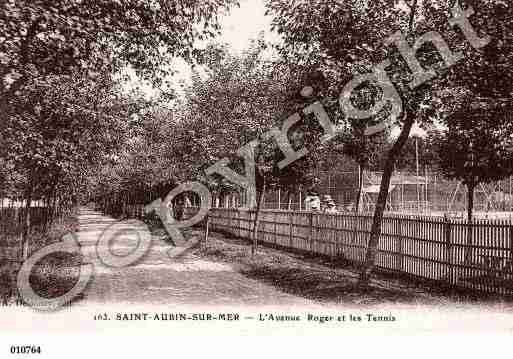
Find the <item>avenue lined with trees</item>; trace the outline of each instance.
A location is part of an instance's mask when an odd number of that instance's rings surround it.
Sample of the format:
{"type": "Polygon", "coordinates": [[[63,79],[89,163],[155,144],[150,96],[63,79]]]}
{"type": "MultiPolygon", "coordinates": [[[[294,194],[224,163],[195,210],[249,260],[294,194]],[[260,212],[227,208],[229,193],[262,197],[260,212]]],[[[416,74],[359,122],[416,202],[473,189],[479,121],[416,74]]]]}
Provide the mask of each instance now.
{"type": "MultiPolygon", "coordinates": [[[[496,0],[266,0],[266,7],[279,40],[268,41],[263,34],[249,43],[246,50],[238,52],[214,38],[221,33],[221,17],[238,3],[234,0],[152,1],[65,0],[53,1],[6,1],[0,7],[0,197],[11,202],[11,209],[0,207],[0,212],[20,207],[15,218],[17,233],[0,234],[0,239],[23,248],[22,259],[30,255],[31,207],[46,207],[48,221],[90,201],[114,217],[126,215],[129,207],[164,200],[168,193],[182,183],[198,181],[209,189],[215,199],[237,192],[242,201],[238,205],[255,209],[252,225],[253,253],[256,249],[263,202],[269,191],[279,189],[287,197],[299,188],[316,189],[318,170],[349,162],[358,164],[362,170],[383,170],[359,284],[367,287],[374,269],[391,178],[395,169],[414,169],[411,130],[415,123],[427,133],[421,141],[424,162],[448,178],[460,180],[468,189],[468,222],[472,221],[474,191],[479,184],[502,180],[513,175],[512,71],[513,55],[513,5],[496,0]],[[347,117],[341,105],[341,91],[354,77],[369,73],[384,61],[389,61],[384,70],[401,100],[401,113],[385,92],[382,80],[357,85],[348,101],[360,111],[374,109],[381,100],[387,103],[366,119],[347,117]],[[240,148],[249,148],[255,161],[256,199],[245,198],[244,189],[209,168],[225,158],[233,171],[248,176],[248,167],[240,148]],[[279,141],[267,134],[295,115],[299,116],[286,133],[294,151],[305,149],[306,155],[282,168],[279,164],[286,158],[279,141]],[[305,107],[321,104],[338,132],[330,141],[321,141],[325,130],[314,113],[304,112],[305,107]],[[405,47],[431,32],[444,39],[450,50],[442,55],[440,42],[426,41],[416,46],[415,61],[404,55],[405,47]],[[456,8],[464,10],[481,43],[472,42],[454,20],[456,8]],[[179,86],[172,81],[177,57],[192,65],[190,79],[179,86]],[[153,88],[152,95],[131,84],[133,75],[153,88]],[[390,124],[385,130],[368,136],[366,129],[389,120],[390,124]],[[433,71],[427,82],[419,82],[429,68],[433,71]],[[393,35],[403,34],[390,43],[383,43],[393,35]]],[[[199,199],[191,194],[173,199],[177,207],[188,201],[197,206],[199,199]]],[[[360,175],[355,210],[359,211],[363,179],[360,175]]]]}

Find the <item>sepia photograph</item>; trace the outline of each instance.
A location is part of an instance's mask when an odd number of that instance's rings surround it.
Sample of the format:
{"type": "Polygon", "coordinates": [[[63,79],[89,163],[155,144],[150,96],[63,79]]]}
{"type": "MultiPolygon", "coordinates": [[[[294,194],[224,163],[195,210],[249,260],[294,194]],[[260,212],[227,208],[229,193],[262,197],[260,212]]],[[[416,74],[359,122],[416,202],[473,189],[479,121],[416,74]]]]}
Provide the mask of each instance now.
{"type": "MultiPolygon", "coordinates": [[[[260,355],[274,346],[290,357],[321,355],[319,347],[336,356],[336,344],[379,348],[393,334],[416,356],[428,353],[404,338],[439,336],[448,344],[451,334],[512,338],[513,328],[513,3],[509,0],[0,0],[0,334],[0,357],[68,357],[161,355],[175,338],[183,337],[184,354],[200,357],[226,351],[222,337],[238,356],[260,355]],[[153,341],[160,343],[144,353],[143,337],[153,341]],[[295,353],[285,348],[288,337],[295,353]],[[268,337],[269,347],[257,340],[268,337]]],[[[449,356],[444,344],[430,346],[449,356]]],[[[360,350],[343,355],[366,355],[360,350]]]]}

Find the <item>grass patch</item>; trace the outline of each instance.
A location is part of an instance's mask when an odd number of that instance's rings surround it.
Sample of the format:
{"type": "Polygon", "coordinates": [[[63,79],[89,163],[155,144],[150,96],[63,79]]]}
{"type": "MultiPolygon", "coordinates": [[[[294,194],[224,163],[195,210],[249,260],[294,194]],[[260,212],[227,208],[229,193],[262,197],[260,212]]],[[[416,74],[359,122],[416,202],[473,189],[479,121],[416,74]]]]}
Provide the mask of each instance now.
{"type": "Polygon", "coordinates": [[[490,303],[504,302],[506,299],[493,296],[478,295],[469,292],[449,290],[441,287],[395,275],[384,273],[376,273],[368,288],[362,288],[358,286],[358,268],[342,261],[332,260],[326,257],[316,256],[298,252],[288,252],[267,246],[260,246],[255,256],[251,258],[249,241],[231,236],[213,232],[207,241],[194,253],[209,260],[228,263],[239,272],[249,278],[257,280],[290,294],[323,303],[343,303],[351,305],[402,304],[446,305],[450,304],[481,303],[485,302],[490,303]]]}

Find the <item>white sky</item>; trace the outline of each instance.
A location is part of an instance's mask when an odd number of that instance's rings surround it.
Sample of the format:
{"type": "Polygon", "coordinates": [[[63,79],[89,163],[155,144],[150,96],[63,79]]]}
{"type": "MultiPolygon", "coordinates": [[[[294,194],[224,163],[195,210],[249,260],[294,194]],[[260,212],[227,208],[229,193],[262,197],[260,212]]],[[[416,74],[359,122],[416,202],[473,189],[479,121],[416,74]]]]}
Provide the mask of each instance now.
{"type": "Polygon", "coordinates": [[[222,21],[223,29],[223,33],[220,39],[221,41],[229,43],[235,50],[240,51],[244,50],[247,47],[249,40],[256,38],[261,31],[266,32],[266,37],[270,37],[270,25],[272,18],[265,15],[265,8],[263,0],[240,0],[240,8],[233,8],[229,16],[228,16],[222,21]]]}
{"type": "MultiPolygon", "coordinates": [[[[259,33],[263,31],[266,39],[271,40],[278,37],[270,32],[270,25],[272,18],[265,15],[265,8],[263,0],[240,0],[240,7],[233,7],[229,14],[221,18],[221,36],[209,41],[214,41],[229,44],[233,51],[240,52],[246,49],[249,44],[250,40],[258,38],[259,33]]],[[[174,87],[178,90],[180,81],[189,81],[191,73],[189,65],[181,59],[177,59],[174,66],[177,73],[173,78],[173,83],[177,85],[174,87]]],[[[137,80],[134,78],[128,86],[140,86],[145,93],[150,97],[156,95],[156,92],[151,85],[142,83],[137,80]]]]}
{"type": "MultiPolygon", "coordinates": [[[[265,15],[265,8],[263,0],[240,0],[240,7],[233,7],[228,15],[221,19],[222,30],[221,31],[221,36],[211,41],[229,44],[233,51],[237,52],[241,52],[248,47],[250,40],[257,38],[260,32],[264,32],[265,38],[269,40],[275,39],[277,35],[271,34],[270,27],[272,18],[265,15]]],[[[190,68],[184,61],[177,60],[177,69],[179,72],[176,77],[177,80],[181,79],[188,80],[190,76],[190,68]]]]}

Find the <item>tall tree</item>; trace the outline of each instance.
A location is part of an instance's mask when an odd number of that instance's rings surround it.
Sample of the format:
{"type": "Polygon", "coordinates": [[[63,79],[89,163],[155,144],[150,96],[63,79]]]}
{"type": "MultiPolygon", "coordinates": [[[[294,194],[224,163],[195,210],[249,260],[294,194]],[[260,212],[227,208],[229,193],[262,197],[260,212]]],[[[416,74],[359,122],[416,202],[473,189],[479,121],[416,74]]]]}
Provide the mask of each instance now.
{"type": "MultiPolygon", "coordinates": [[[[312,62],[313,58],[322,64],[323,71],[345,82],[335,81],[334,86],[339,87],[349,80],[349,76],[372,72],[372,66],[388,59],[390,63],[386,68],[392,82],[401,91],[401,113],[396,113],[395,120],[401,127],[401,132],[389,151],[386,158],[365,260],[360,279],[361,285],[368,285],[377,255],[383,215],[385,208],[391,176],[396,162],[415,122],[423,126],[430,123],[438,108],[432,99],[437,97],[436,75],[444,74],[438,82],[441,88],[458,86],[458,81],[476,84],[483,83],[485,64],[497,74],[509,66],[511,58],[507,39],[511,37],[511,28],[504,19],[512,12],[511,5],[498,1],[474,1],[434,0],[397,2],[393,0],[363,1],[318,0],[314,1],[296,0],[293,7],[287,0],[268,0],[269,11],[276,15],[273,21],[274,28],[283,35],[283,44],[280,48],[282,54],[292,61],[312,62]],[[414,55],[423,65],[409,58],[406,68],[404,58],[395,48],[404,51],[407,44],[413,42],[428,31],[434,31],[448,43],[451,53],[446,51],[440,63],[442,47],[420,46],[414,55]],[[449,22],[452,15],[459,15],[461,24],[461,8],[468,9],[472,5],[475,12],[473,18],[478,38],[468,39],[468,31],[462,36],[449,22]],[[482,32],[496,36],[496,40],[482,51],[487,42],[482,32]],[[449,64],[454,65],[457,51],[461,52],[459,59],[467,57],[470,61],[462,61],[448,70],[449,64]],[[394,46],[384,47],[383,42],[395,33],[394,46]],[[432,71],[427,82],[421,76],[429,66],[432,71]],[[456,5],[462,6],[456,14],[450,12],[456,5]],[[506,49],[507,55],[496,56],[492,54],[504,54],[506,49]]],[[[501,86],[508,86],[508,81],[500,81],[501,86]]],[[[377,80],[374,85],[380,85],[381,80],[377,80]]],[[[489,85],[494,86],[493,82],[488,81],[489,85]]],[[[469,11],[464,16],[468,19],[469,11]]]]}

